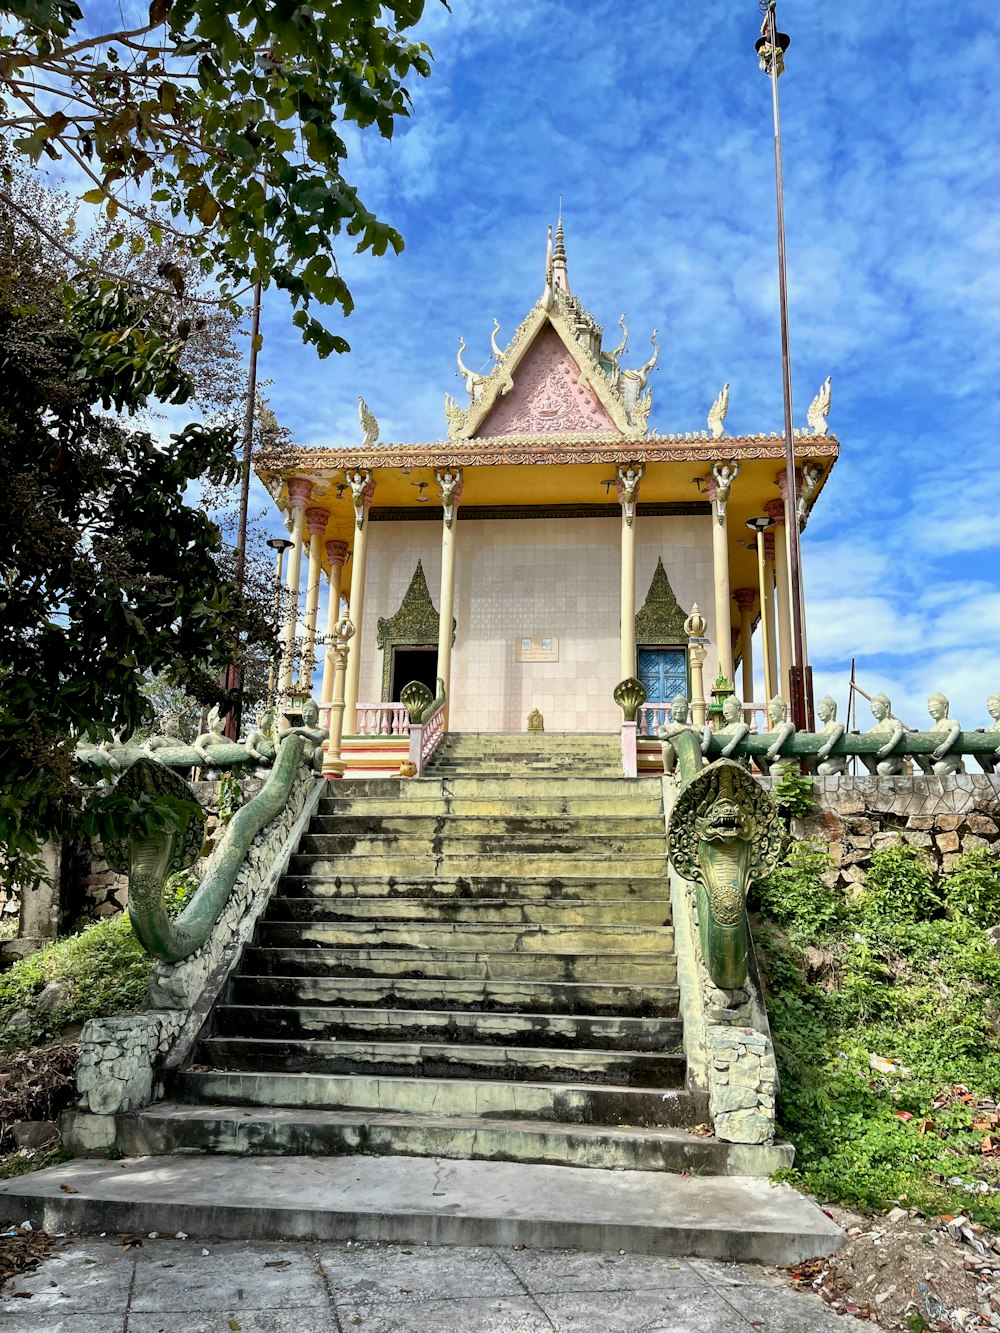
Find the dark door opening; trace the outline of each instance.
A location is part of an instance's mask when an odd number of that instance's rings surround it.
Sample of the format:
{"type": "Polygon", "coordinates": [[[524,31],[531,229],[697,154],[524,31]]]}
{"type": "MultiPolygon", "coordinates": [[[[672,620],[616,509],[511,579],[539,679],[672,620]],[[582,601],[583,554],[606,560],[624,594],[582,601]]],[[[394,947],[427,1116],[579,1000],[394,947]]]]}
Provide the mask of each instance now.
{"type": "Polygon", "coordinates": [[[437,647],[398,647],[392,649],[392,660],[390,682],[390,701],[399,701],[401,689],[414,680],[424,684],[430,689],[432,694],[436,694],[436,681],[437,647]]]}

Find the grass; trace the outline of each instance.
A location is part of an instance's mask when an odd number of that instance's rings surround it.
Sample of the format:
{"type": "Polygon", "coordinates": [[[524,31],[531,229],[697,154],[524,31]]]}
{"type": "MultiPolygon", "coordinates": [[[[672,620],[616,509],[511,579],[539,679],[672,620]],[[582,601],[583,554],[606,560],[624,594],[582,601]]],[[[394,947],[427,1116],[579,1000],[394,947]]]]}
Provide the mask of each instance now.
{"type": "Polygon", "coordinates": [[[755,930],[781,1082],[777,1111],[779,1133],[796,1146],[796,1163],[788,1178],[828,1200],[874,1212],[900,1204],[935,1214],[963,1212],[994,1227],[1000,1224],[1000,1056],[1000,954],[983,927],[1000,920],[1000,859],[986,852],[968,852],[949,875],[936,876],[916,850],[902,845],[874,852],[864,886],[850,899],[822,882],[829,863],[820,847],[795,843],[777,873],[755,889],[759,921],[755,930]]]}
{"type": "Polygon", "coordinates": [[[132,932],[127,912],[94,923],[78,933],[52,943],[0,973],[0,1054],[51,1042],[69,1027],[81,1024],[90,1018],[123,1014],[139,1008],[145,997],[152,964],[132,932]],[[53,1007],[36,1008],[38,995],[51,981],[59,984],[62,993],[53,1007]],[[10,1019],[20,1011],[28,1015],[27,1021],[10,1027],[10,1019]]]}

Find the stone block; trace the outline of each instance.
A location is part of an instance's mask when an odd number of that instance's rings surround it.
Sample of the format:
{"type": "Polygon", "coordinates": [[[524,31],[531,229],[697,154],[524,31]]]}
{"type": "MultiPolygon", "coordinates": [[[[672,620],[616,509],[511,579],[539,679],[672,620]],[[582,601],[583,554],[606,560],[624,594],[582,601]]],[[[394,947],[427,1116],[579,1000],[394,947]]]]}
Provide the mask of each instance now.
{"type": "Polygon", "coordinates": [[[963,821],[962,817],[957,814],[944,813],[935,816],[934,825],[935,829],[940,832],[953,832],[959,829],[963,821]]]}
{"type": "Polygon", "coordinates": [[[960,859],[961,853],[947,853],[942,858],[941,868],[945,873],[949,873],[956,866],[960,859]]]}
{"type": "Polygon", "coordinates": [[[860,884],[864,882],[865,876],[865,872],[862,866],[855,864],[846,868],[843,873],[848,884],[860,884]]]}
{"type": "Polygon", "coordinates": [[[991,842],[984,838],[975,835],[971,833],[966,833],[962,839],[962,852],[977,850],[991,850],[991,842]]]}
{"type": "Polygon", "coordinates": [[[758,1097],[755,1086],[742,1085],[731,1082],[727,1085],[712,1088],[711,1102],[716,1125],[720,1116],[740,1110],[757,1109],[758,1097]]]}
{"type": "Polygon", "coordinates": [[[947,832],[939,833],[935,839],[938,850],[943,853],[949,853],[958,852],[961,847],[961,842],[957,832],[947,832]]]}
{"type": "Polygon", "coordinates": [[[911,815],[907,820],[907,829],[928,831],[934,828],[934,820],[933,816],[927,815],[911,815]]]}
{"type": "Polygon", "coordinates": [[[902,841],[909,845],[920,848],[931,848],[933,845],[933,840],[930,833],[919,831],[907,831],[902,834],[902,841]]]}
{"type": "Polygon", "coordinates": [[[901,834],[896,830],[882,832],[875,834],[872,840],[872,848],[882,848],[897,845],[900,840],[901,834]]]}
{"type": "Polygon", "coordinates": [[[994,839],[998,833],[998,826],[992,818],[978,813],[972,813],[967,816],[966,823],[971,833],[987,839],[994,839]]]}
{"type": "Polygon", "coordinates": [[[723,1113],[716,1118],[714,1126],[716,1137],[722,1141],[753,1144],[768,1142],[773,1132],[773,1121],[766,1115],[757,1109],[738,1109],[731,1112],[723,1113]]]}

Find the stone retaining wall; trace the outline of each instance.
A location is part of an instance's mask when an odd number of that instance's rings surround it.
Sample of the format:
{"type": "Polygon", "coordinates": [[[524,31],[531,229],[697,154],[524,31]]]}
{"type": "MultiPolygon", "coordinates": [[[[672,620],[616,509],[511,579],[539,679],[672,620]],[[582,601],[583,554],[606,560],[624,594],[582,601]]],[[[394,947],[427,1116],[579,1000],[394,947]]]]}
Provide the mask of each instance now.
{"type": "Polygon", "coordinates": [[[829,877],[831,885],[846,888],[863,881],[874,850],[901,842],[919,848],[938,871],[949,871],[962,853],[976,848],[1000,850],[1000,775],[958,774],[945,777],[832,777],[815,779],[816,812],[793,822],[792,832],[796,836],[826,843],[835,866],[829,877]]]}

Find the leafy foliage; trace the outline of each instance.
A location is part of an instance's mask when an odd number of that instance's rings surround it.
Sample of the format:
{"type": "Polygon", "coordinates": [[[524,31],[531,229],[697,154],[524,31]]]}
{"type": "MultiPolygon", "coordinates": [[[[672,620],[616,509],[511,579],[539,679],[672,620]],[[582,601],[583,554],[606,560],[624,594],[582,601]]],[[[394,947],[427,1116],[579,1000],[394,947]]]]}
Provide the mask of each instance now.
{"type": "Polygon", "coordinates": [[[793,763],[785,763],[780,765],[772,787],[772,794],[781,814],[791,818],[800,818],[810,813],[814,807],[813,790],[813,780],[810,776],[802,774],[793,763]]]}
{"type": "Polygon", "coordinates": [[[0,606],[5,632],[0,641],[0,844],[3,875],[10,881],[38,869],[34,857],[43,837],[70,831],[84,806],[84,792],[70,780],[69,759],[74,732],[99,740],[139,727],[151,712],[142,687],[147,675],[161,673],[196,700],[219,700],[218,671],[244,651],[244,641],[270,643],[267,618],[236,596],[219,567],[220,534],[203,512],[185,502],[191,484],[205,476],[221,481],[236,474],[232,433],[220,427],[188,425],[166,443],[107,410],[137,414],[152,400],[178,404],[190,399],[193,381],[180,364],[186,345],[173,326],[173,315],[147,296],[108,280],[71,282],[34,234],[6,215],[0,219],[0,496],[0,522],[6,538],[0,560],[0,606]]]}
{"type": "Polygon", "coordinates": [[[963,1212],[996,1226],[1000,1219],[1000,1173],[995,1156],[983,1154],[984,1122],[978,1101],[1000,1095],[1000,954],[980,926],[963,914],[945,915],[944,903],[969,892],[961,885],[990,875],[980,853],[968,853],[938,882],[913,848],[891,847],[874,851],[865,886],[855,901],[817,910],[813,902],[832,894],[822,883],[823,861],[814,850],[795,846],[758,897],[764,920],[756,934],[781,1082],[778,1109],[779,1132],[797,1147],[793,1179],[825,1198],[876,1211],[898,1203],[935,1212],[963,1212]]]}
{"type": "Polygon", "coordinates": [[[132,932],[128,914],[120,914],[102,920],[19,961],[0,975],[0,1053],[52,1039],[68,1026],[85,1022],[89,1018],[127,1013],[137,1009],[145,998],[152,962],[132,932]],[[34,1007],[37,995],[51,982],[58,983],[65,993],[57,1006],[41,1009],[34,1007]],[[28,1012],[29,1021],[11,1028],[8,1021],[19,1011],[28,1012]]]}
{"type": "Polygon", "coordinates": [[[1000,858],[985,849],[974,849],[965,853],[943,884],[946,906],[949,914],[965,917],[985,927],[1000,923],[1000,858]]]}
{"type": "MultiPolygon", "coordinates": [[[[293,321],[324,356],[348,347],[309,313],[312,301],[352,311],[352,298],[337,266],[333,243],[345,232],[362,252],[401,251],[402,237],[368,209],[342,173],[348,153],[346,127],[375,128],[386,139],[409,110],[408,75],[429,75],[429,48],[405,37],[423,13],[424,0],[338,0],[312,7],[265,4],[224,5],[211,0],[154,0],[129,27],[95,33],[74,0],[41,5],[29,0],[8,0],[0,41],[0,124],[13,134],[16,149],[36,164],[42,156],[66,160],[90,182],[82,199],[104,208],[109,219],[131,214],[149,222],[154,240],[166,235],[218,277],[225,298],[259,278],[286,291],[296,309],[293,321]],[[135,201],[148,195],[153,209],[135,201]]],[[[159,267],[162,285],[182,290],[183,274],[169,259],[159,267]]]]}

